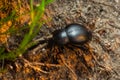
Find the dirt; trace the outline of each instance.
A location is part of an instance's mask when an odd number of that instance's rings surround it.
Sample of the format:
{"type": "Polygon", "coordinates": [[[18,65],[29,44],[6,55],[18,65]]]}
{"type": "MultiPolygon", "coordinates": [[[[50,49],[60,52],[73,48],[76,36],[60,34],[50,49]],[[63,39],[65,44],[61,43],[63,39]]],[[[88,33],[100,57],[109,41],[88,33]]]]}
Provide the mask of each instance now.
{"type": "MultiPolygon", "coordinates": [[[[41,29],[39,35],[33,40],[48,38],[46,37],[51,36],[51,30],[53,31],[58,28],[63,28],[67,25],[71,23],[77,23],[85,25],[88,29],[92,31],[93,36],[91,41],[88,43],[81,46],[85,46],[85,51],[84,49],[69,45],[64,46],[64,51],[61,51],[59,46],[57,45],[51,46],[51,43],[55,43],[53,41],[43,42],[34,47],[30,49],[23,55],[19,57],[14,61],[11,61],[8,65],[7,63],[5,67],[8,69],[4,72],[0,74],[0,79],[3,80],[120,80],[120,75],[119,77],[120,71],[120,21],[120,1],[118,0],[99,0],[101,1],[95,0],[63,0],[65,1],[59,0],[57,0],[50,4],[46,7],[44,19],[48,19],[48,22],[45,23],[41,29]]],[[[18,27],[28,22],[29,20],[29,15],[26,15],[18,20],[20,25],[18,27]],[[26,18],[24,20],[24,17],[28,17],[26,18]]],[[[26,2],[22,7],[23,12],[27,10],[29,11],[28,5],[30,5],[26,2]]],[[[12,44],[15,45],[18,43],[12,41],[17,41],[16,40],[16,37],[10,37],[9,40],[12,40],[11,46],[12,44]]],[[[36,6],[37,4],[38,3],[33,4],[36,6]]]]}

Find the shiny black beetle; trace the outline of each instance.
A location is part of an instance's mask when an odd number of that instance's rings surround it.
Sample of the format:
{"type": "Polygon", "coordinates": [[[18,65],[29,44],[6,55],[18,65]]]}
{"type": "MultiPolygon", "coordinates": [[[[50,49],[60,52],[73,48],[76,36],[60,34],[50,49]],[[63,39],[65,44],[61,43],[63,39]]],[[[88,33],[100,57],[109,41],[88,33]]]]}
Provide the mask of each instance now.
{"type": "MultiPolygon", "coordinates": [[[[80,48],[84,50],[87,50],[85,46],[83,45],[88,42],[92,39],[92,32],[90,31],[84,26],[80,24],[74,23],[67,25],[65,28],[56,30],[52,32],[53,37],[50,36],[50,38],[43,40],[39,39],[41,40],[37,40],[39,41],[38,44],[35,45],[29,48],[30,50],[34,48],[40,44],[46,43],[47,42],[48,43],[47,46],[45,45],[47,47],[51,49],[49,50],[51,50],[53,46],[58,45],[61,51],[62,48],[63,50],[64,45],[69,44],[73,45],[72,46],[80,48]]],[[[65,47],[69,47],[69,48],[71,47],[67,46],[65,47]]],[[[40,48],[34,50],[36,50],[36,51],[40,48]]]]}
{"type": "Polygon", "coordinates": [[[76,44],[83,44],[89,41],[89,39],[90,41],[92,37],[92,33],[86,28],[82,25],[75,23],[67,25],[64,29],[60,29],[53,32],[53,39],[56,43],[60,45],[64,45],[69,43],[76,44]]]}

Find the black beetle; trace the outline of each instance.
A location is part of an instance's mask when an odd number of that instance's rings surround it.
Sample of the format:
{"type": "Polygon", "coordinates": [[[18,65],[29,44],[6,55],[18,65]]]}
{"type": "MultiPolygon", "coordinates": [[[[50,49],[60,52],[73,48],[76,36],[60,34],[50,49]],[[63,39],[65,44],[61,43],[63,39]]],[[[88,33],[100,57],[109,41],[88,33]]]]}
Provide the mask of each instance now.
{"type": "Polygon", "coordinates": [[[80,24],[74,23],[67,25],[66,27],[62,29],[58,29],[52,32],[53,37],[51,37],[45,40],[41,40],[39,41],[38,39],[39,43],[38,41],[39,44],[34,45],[34,46],[29,49],[31,49],[39,45],[40,44],[44,43],[45,43],[47,40],[48,44],[47,46],[50,48],[53,48],[50,46],[54,46],[52,45],[56,44],[60,47],[62,47],[67,44],[71,44],[76,47],[78,47],[84,49],[83,46],[84,48],[83,44],[84,44],[91,40],[92,38],[92,32],[90,31],[84,26],[80,24]]]}
{"type": "Polygon", "coordinates": [[[67,25],[64,29],[55,30],[53,33],[53,39],[56,43],[60,45],[64,45],[69,43],[76,44],[83,44],[89,41],[89,39],[90,41],[92,37],[92,33],[86,28],[84,28],[86,27],[80,24],[74,23],[72,24],[67,25]]]}

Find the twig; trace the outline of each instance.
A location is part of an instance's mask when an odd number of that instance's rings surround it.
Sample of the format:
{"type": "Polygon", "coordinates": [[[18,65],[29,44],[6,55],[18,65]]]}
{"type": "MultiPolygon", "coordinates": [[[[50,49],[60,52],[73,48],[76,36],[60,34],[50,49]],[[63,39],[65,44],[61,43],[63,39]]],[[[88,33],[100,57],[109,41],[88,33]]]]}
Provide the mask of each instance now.
{"type": "Polygon", "coordinates": [[[36,52],[40,49],[41,49],[47,45],[47,43],[43,43],[45,44],[40,44],[35,48],[31,51],[34,53],[36,52]]]}
{"type": "Polygon", "coordinates": [[[61,65],[57,64],[52,64],[44,63],[36,62],[32,62],[33,65],[37,65],[46,66],[57,67],[61,67],[61,65]]]}
{"type": "Polygon", "coordinates": [[[32,41],[34,41],[34,43],[37,43],[44,40],[48,40],[48,39],[52,38],[52,35],[50,35],[45,38],[43,37],[32,41]]]}
{"type": "Polygon", "coordinates": [[[34,69],[35,70],[37,70],[43,73],[49,73],[41,69],[36,67],[37,66],[32,65],[32,63],[27,60],[23,58],[20,58],[26,63],[24,64],[34,69]]]}
{"type": "Polygon", "coordinates": [[[19,58],[21,59],[26,63],[24,64],[34,69],[35,70],[37,70],[43,73],[47,73],[46,74],[50,72],[47,72],[41,69],[36,67],[37,66],[46,66],[57,67],[61,67],[61,65],[57,64],[50,64],[46,63],[34,62],[30,62],[24,58],[23,57],[19,58]]]}
{"type": "Polygon", "coordinates": [[[65,61],[65,59],[63,55],[60,55],[60,57],[65,66],[72,72],[74,80],[77,80],[77,76],[75,72],[70,68],[71,67],[67,65],[65,61]]]}

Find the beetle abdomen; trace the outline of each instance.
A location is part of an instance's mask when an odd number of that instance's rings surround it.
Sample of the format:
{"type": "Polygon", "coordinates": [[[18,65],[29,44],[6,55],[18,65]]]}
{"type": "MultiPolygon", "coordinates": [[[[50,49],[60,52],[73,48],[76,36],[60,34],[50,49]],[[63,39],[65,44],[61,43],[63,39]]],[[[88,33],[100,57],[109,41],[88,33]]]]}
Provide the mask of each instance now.
{"type": "Polygon", "coordinates": [[[89,39],[89,38],[91,34],[92,33],[88,32],[88,31],[83,25],[77,24],[71,24],[69,25],[65,28],[65,29],[68,37],[71,43],[77,43],[75,44],[79,43],[77,44],[82,44],[90,40],[89,39]]]}
{"type": "Polygon", "coordinates": [[[83,44],[89,41],[90,39],[91,41],[92,36],[91,32],[87,30],[88,29],[83,26],[84,25],[76,24],[75,23],[73,24],[67,25],[64,29],[60,29],[53,32],[53,38],[56,43],[60,45],[63,45],[68,43],[77,44],[83,44]]]}

